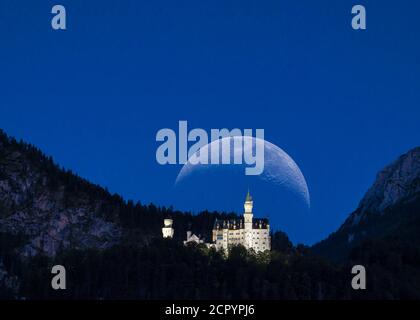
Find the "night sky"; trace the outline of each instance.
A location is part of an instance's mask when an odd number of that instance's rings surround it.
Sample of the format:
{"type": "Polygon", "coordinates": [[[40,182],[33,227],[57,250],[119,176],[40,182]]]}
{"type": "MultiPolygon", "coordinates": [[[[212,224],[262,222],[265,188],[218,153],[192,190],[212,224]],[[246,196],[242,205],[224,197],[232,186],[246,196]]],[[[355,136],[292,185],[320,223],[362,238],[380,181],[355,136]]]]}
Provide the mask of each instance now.
{"type": "MultiPolygon", "coordinates": [[[[273,1],[221,1],[158,1],[120,0],[25,1],[1,0],[0,8],[0,127],[10,135],[34,144],[64,167],[129,199],[161,205],[182,204],[194,211],[203,209],[189,199],[189,192],[181,192],[174,202],[173,185],[181,166],[162,166],[157,164],[155,134],[162,128],[177,129],[179,120],[187,120],[190,128],[264,128],[266,139],[285,150],[298,164],[307,181],[311,197],[311,208],[305,221],[298,220],[295,214],[283,214],[276,219],[276,207],[271,208],[270,219],[274,220],[274,227],[290,231],[293,241],[310,244],[320,240],[336,229],[355,208],[380,169],[403,153],[420,144],[420,3],[416,1],[273,1]],[[351,7],[359,2],[367,8],[367,31],[354,31],[351,27],[351,7]],[[54,4],[63,4],[67,10],[67,31],[54,31],[51,27],[51,9],[54,4]],[[282,225],[295,225],[292,231],[282,225]]],[[[222,189],[216,181],[210,179],[201,185],[216,199],[211,209],[227,210],[225,201],[217,202],[217,193],[222,189]]],[[[241,213],[247,185],[237,182],[242,197],[232,197],[229,205],[241,213]]]]}

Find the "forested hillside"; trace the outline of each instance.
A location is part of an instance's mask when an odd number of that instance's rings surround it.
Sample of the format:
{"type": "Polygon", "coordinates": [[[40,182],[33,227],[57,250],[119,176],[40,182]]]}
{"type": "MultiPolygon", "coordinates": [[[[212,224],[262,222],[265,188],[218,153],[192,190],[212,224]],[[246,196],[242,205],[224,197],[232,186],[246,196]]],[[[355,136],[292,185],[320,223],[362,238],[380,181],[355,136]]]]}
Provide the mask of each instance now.
{"type": "MultiPolygon", "coordinates": [[[[312,248],[292,244],[285,233],[278,231],[272,234],[272,251],[258,254],[246,251],[243,247],[234,247],[228,257],[222,252],[217,252],[200,245],[181,245],[188,229],[209,239],[214,220],[235,217],[234,213],[203,212],[196,215],[161,207],[128,201],[61,168],[35,147],[8,137],[4,132],[0,132],[0,298],[15,299],[164,299],[379,299],[420,298],[420,197],[416,191],[418,179],[408,175],[412,170],[404,171],[405,180],[410,187],[408,198],[399,192],[397,201],[388,202],[389,198],[371,190],[375,199],[386,199],[389,205],[380,212],[364,211],[364,218],[357,220],[359,224],[351,224],[355,215],[349,218],[345,226],[327,240],[312,248]],[[367,272],[367,290],[357,292],[351,288],[351,267],[356,264],[365,265],[367,272]],[[67,290],[55,291],[51,289],[51,267],[57,264],[65,266],[67,271],[67,290]],[[173,239],[161,239],[161,229],[164,216],[174,219],[175,234],[173,239]],[[347,241],[352,233],[359,235],[355,241],[347,241]]],[[[394,194],[388,187],[382,191],[394,194]]],[[[366,201],[371,209],[374,202],[366,201]]]]}

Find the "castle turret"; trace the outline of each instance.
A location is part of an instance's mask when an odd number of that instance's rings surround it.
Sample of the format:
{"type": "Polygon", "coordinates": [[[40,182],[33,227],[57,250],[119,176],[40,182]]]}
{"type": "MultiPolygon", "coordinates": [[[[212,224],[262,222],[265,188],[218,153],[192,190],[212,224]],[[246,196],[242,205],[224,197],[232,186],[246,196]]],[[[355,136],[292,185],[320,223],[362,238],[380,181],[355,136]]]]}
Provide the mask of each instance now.
{"type": "Polygon", "coordinates": [[[244,244],[246,248],[248,248],[252,247],[252,238],[253,218],[253,201],[249,191],[249,189],[244,204],[245,213],[244,211],[244,238],[245,242],[244,244]]]}
{"type": "Polygon", "coordinates": [[[171,219],[164,219],[164,226],[162,229],[163,238],[172,238],[174,233],[173,224],[173,220],[171,219]]]}
{"type": "Polygon", "coordinates": [[[250,213],[252,214],[253,205],[253,201],[249,191],[249,189],[246,196],[245,204],[244,202],[244,207],[245,213],[250,213]]]}
{"type": "Polygon", "coordinates": [[[250,224],[252,230],[252,224],[253,214],[252,209],[253,211],[253,201],[251,196],[249,190],[248,191],[244,205],[244,211],[245,209],[244,216],[245,228],[247,228],[247,224],[250,224]]]}

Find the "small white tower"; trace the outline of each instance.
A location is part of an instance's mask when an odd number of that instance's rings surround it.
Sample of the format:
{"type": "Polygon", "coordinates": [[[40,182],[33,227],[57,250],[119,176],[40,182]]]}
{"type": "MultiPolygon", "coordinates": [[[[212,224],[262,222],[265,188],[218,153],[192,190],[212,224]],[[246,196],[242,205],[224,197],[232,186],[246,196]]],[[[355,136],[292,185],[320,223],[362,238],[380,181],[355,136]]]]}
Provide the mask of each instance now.
{"type": "Polygon", "coordinates": [[[173,224],[173,220],[171,219],[164,219],[164,226],[162,229],[163,238],[172,238],[174,233],[173,224]]]}

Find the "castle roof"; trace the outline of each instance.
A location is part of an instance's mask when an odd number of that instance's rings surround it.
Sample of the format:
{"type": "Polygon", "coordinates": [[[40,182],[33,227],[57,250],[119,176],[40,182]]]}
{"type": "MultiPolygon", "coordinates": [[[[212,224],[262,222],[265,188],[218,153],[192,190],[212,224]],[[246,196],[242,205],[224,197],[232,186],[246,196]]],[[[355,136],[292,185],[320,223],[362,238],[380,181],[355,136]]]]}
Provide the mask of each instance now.
{"type": "MultiPolygon", "coordinates": [[[[244,219],[242,218],[236,218],[230,219],[220,220],[216,218],[214,223],[213,230],[226,229],[234,230],[237,229],[244,229],[244,219]]],[[[252,221],[252,228],[255,229],[268,229],[269,223],[269,222],[267,218],[253,218],[252,221]]],[[[249,188],[246,197],[246,202],[253,202],[251,194],[250,196],[249,188]]]]}
{"type": "MultiPolygon", "coordinates": [[[[224,229],[234,230],[237,229],[244,229],[244,222],[243,218],[239,218],[239,219],[216,220],[214,226],[213,230],[224,229]]],[[[267,229],[269,224],[269,223],[268,219],[264,218],[253,218],[252,225],[253,229],[267,229]]]]}
{"type": "Polygon", "coordinates": [[[250,194],[249,189],[248,190],[246,197],[246,201],[245,199],[246,202],[251,201],[252,201],[252,198],[250,194]]]}

